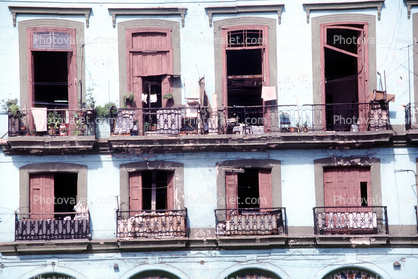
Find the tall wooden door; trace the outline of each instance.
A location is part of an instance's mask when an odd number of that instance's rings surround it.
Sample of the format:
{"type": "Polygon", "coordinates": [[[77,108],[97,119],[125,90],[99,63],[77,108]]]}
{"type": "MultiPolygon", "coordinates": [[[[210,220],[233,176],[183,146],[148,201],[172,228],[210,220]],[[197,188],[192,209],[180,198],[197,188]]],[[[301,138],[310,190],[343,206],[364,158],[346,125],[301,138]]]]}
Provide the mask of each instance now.
{"type": "Polygon", "coordinates": [[[352,168],[324,168],[324,207],[337,206],[354,206],[371,205],[371,193],[370,168],[352,168]]]}
{"type": "Polygon", "coordinates": [[[259,210],[263,212],[262,208],[271,208],[272,206],[272,189],[271,174],[271,170],[265,169],[261,169],[257,172],[259,172],[259,196],[260,200],[259,205],[261,209],[259,210]]]}
{"type": "Polygon", "coordinates": [[[30,213],[42,213],[38,215],[30,215],[34,219],[49,219],[55,216],[52,214],[44,214],[47,213],[54,213],[54,174],[30,174],[30,213]]]}
{"type": "Polygon", "coordinates": [[[130,215],[131,217],[137,214],[139,213],[137,212],[131,212],[134,211],[139,211],[143,209],[142,200],[142,173],[140,172],[133,172],[129,174],[129,210],[131,211],[130,215]]]}

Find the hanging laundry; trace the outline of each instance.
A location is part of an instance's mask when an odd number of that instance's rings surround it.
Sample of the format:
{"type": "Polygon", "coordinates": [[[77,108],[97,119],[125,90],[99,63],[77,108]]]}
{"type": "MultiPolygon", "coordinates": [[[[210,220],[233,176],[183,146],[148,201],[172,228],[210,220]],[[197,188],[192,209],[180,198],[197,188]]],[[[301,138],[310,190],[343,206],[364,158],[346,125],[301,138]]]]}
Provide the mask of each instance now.
{"type": "Polygon", "coordinates": [[[150,103],[156,103],[157,101],[157,94],[150,94],[150,103]]]}
{"type": "Polygon", "coordinates": [[[142,96],[142,102],[146,103],[147,105],[147,99],[148,95],[145,93],[143,93],[142,96]]]}

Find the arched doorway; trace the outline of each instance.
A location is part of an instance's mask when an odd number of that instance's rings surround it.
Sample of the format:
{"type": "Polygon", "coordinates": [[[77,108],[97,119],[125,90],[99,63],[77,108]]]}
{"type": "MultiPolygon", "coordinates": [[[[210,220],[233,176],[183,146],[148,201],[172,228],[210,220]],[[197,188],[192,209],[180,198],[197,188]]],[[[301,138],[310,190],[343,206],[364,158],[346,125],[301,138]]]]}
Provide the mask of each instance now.
{"type": "Polygon", "coordinates": [[[129,278],[132,279],[180,279],[180,278],[170,273],[164,271],[156,270],[150,270],[152,271],[148,271],[142,272],[131,277],[129,278]]]}
{"type": "Polygon", "coordinates": [[[329,273],[325,276],[324,275],[323,279],[377,279],[381,278],[380,276],[370,271],[362,269],[354,268],[342,268],[344,269],[335,270],[329,273]]]}
{"type": "Polygon", "coordinates": [[[280,279],[279,277],[271,272],[259,269],[243,269],[245,270],[240,270],[231,274],[224,278],[226,279],[259,279],[280,279]]]}

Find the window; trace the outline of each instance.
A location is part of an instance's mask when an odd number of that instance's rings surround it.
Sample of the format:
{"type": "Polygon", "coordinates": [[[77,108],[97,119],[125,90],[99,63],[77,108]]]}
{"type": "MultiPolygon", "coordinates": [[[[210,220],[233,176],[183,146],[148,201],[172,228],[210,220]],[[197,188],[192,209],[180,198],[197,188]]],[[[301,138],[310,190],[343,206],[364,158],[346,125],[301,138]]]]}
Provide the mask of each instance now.
{"type": "Polygon", "coordinates": [[[173,197],[174,193],[173,189],[174,187],[174,171],[158,171],[154,170],[152,171],[146,171],[129,173],[129,179],[130,197],[129,196],[130,205],[129,203],[130,211],[145,210],[151,210],[174,209],[174,201],[173,197]]]}
{"type": "Polygon", "coordinates": [[[334,206],[363,206],[372,205],[371,198],[371,193],[370,168],[357,168],[353,167],[343,168],[324,168],[324,191],[325,207],[334,206]]]}
{"type": "Polygon", "coordinates": [[[76,109],[78,106],[78,99],[82,99],[82,92],[85,90],[80,86],[83,82],[84,63],[81,63],[83,57],[82,44],[84,36],[84,23],[76,22],[66,20],[48,19],[40,19],[38,20],[29,20],[19,22],[20,65],[21,95],[21,100],[22,108],[29,109],[33,107],[62,108],[76,109]]]}
{"type": "Polygon", "coordinates": [[[183,180],[183,164],[174,162],[162,161],[150,161],[148,162],[139,162],[124,164],[120,166],[120,199],[121,211],[140,210],[152,210],[165,209],[176,210],[184,208],[183,180]]]}
{"type": "MultiPolygon", "coordinates": [[[[358,118],[366,119],[365,111],[359,103],[366,103],[368,94],[368,63],[366,63],[368,41],[367,32],[367,23],[361,23],[359,24],[325,24],[321,26],[321,32],[323,55],[322,74],[323,78],[322,83],[325,96],[326,112],[326,116],[327,130],[338,130],[349,131],[352,123],[357,123],[358,118]],[[339,119],[334,119],[337,115],[339,119]]],[[[366,130],[365,122],[363,123],[360,130],[366,130]]]]}
{"type": "Polygon", "coordinates": [[[227,276],[225,279],[233,278],[236,279],[279,279],[279,277],[273,273],[268,271],[256,269],[244,269],[246,270],[241,270],[227,276]]]}
{"type": "Polygon", "coordinates": [[[20,205],[19,212],[16,213],[16,219],[15,240],[42,240],[65,239],[83,239],[90,238],[89,216],[87,204],[87,167],[82,165],[58,163],[31,164],[20,168],[20,205]]]}
{"type": "Polygon", "coordinates": [[[244,169],[239,169],[235,171],[227,171],[225,175],[226,187],[226,204],[228,209],[247,208],[253,208],[257,209],[262,208],[272,208],[272,194],[271,169],[256,169],[246,168],[244,169]]]}
{"type": "Polygon", "coordinates": [[[371,15],[345,14],[312,17],[312,34],[313,80],[321,81],[313,83],[313,104],[322,105],[323,109],[314,113],[316,119],[322,119],[323,130],[333,130],[346,131],[350,129],[353,122],[358,124],[360,130],[367,130],[366,111],[366,105],[359,105],[368,102],[368,93],[376,89],[376,74],[368,75],[376,72],[376,46],[373,42],[376,37],[376,17],[371,15]],[[361,123],[356,120],[362,118],[361,123]]]}
{"type": "MultiPolygon", "coordinates": [[[[227,123],[251,124],[252,131],[261,131],[266,132],[271,131],[272,127],[277,127],[276,123],[272,123],[276,119],[270,119],[271,111],[261,106],[266,105],[274,105],[276,101],[268,101],[267,103],[261,98],[263,86],[268,86],[275,87],[277,83],[276,33],[277,22],[273,19],[245,17],[230,19],[214,21],[215,74],[215,90],[217,93],[217,108],[230,107],[225,112],[224,118],[228,119],[227,123]],[[236,106],[254,106],[251,111],[245,110],[236,106]]],[[[227,133],[233,132],[233,129],[228,129],[227,124],[224,128],[227,133]]]]}
{"type": "MultiPolygon", "coordinates": [[[[30,213],[39,213],[43,214],[48,213],[73,212],[77,197],[77,174],[73,173],[43,173],[39,174],[30,174],[30,213]]],[[[32,215],[32,218],[54,218],[54,215],[32,215]]]]}
{"type": "Polygon", "coordinates": [[[380,182],[380,159],[356,157],[348,158],[335,157],[333,158],[320,159],[314,161],[316,180],[315,178],[316,206],[314,209],[314,228],[315,234],[388,234],[388,229],[387,210],[386,206],[381,206],[382,198],[380,182]]]}

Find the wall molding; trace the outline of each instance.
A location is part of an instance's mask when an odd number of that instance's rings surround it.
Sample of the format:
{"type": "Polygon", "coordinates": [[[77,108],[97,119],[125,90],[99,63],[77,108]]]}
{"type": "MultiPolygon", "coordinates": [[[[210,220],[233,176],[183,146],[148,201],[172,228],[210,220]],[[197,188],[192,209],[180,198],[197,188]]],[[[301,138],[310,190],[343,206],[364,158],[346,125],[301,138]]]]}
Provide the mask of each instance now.
{"type": "Polygon", "coordinates": [[[370,9],[374,8],[377,9],[379,22],[381,18],[381,9],[385,0],[379,0],[377,1],[373,0],[368,1],[348,2],[321,3],[304,3],[303,5],[305,9],[307,18],[307,22],[309,25],[310,15],[310,11],[337,10],[341,10],[362,9],[370,9]]]}
{"type": "Polygon", "coordinates": [[[113,28],[116,28],[116,16],[139,16],[150,16],[171,15],[180,15],[181,19],[182,27],[186,26],[185,25],[185,14],[188,8],[170,7],[159,7],[155,8],[110,8],[108,9],[112,17],[113,28]]]}
{"type": "Polygon", "coordinates": [[[86,20],[86,27],[89,28],[89,16],[92,8],[86,8],[64,7],[41,7],[19,6],[9,6],[9,10],[11,11],[13,19],[13,26],[16,27],[16,18],[17,14],[24,14],[47,15],[84,15],[86,20]]]}
{"type": "Polygon", "coordinates": [[[229,6],[206,7],[205,9],[208,14],[209,20],[209,26],[212,27],[212,22],[213,14],[230,14],[247,13],[270,12],[277,12],[278,14],[278,24],[281,24],[281,18],[282,10],[284,6],[284,4],[279,4],[275,5],[259,5],[229,6]]]}

